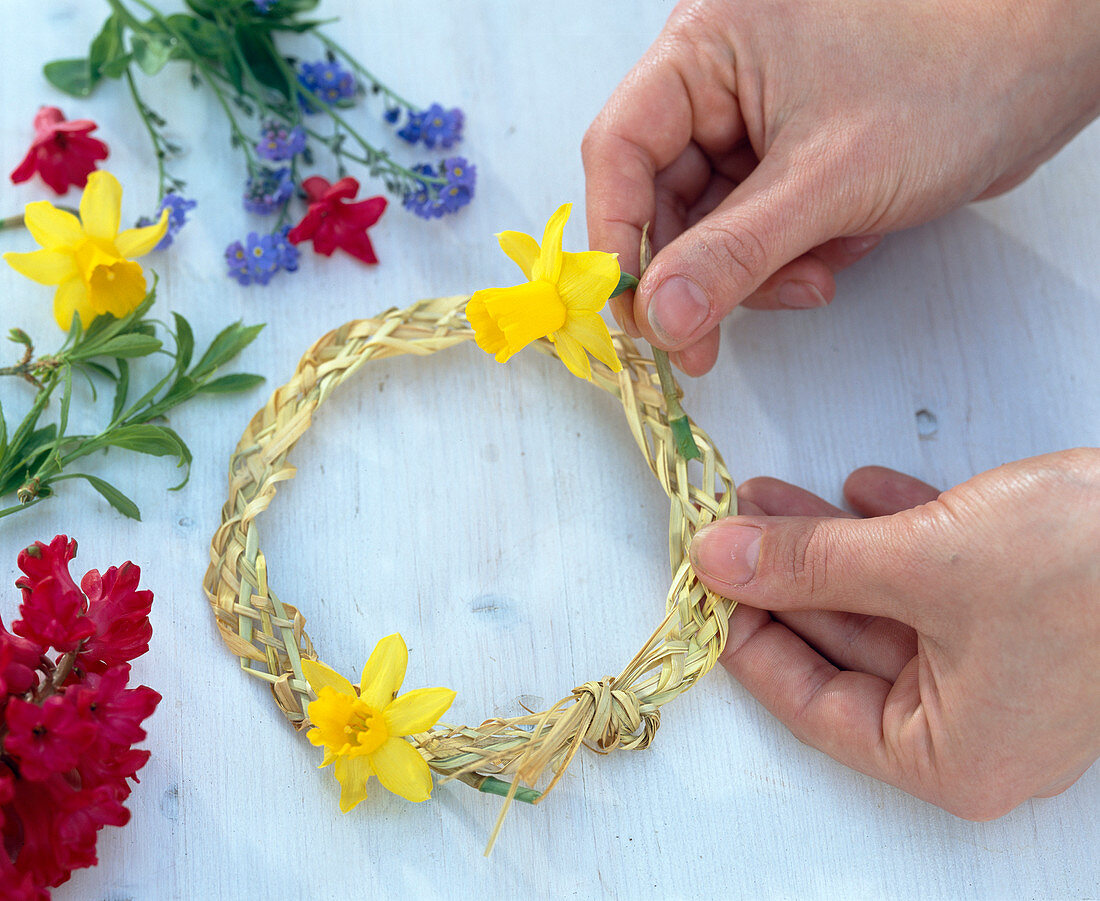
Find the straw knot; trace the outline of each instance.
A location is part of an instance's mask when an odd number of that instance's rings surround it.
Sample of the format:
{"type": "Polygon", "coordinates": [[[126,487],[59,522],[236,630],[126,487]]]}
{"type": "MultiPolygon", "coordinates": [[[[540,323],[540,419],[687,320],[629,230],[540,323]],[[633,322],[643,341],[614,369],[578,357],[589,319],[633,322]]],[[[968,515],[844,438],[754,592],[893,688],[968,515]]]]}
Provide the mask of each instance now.
{"type": "Polygon", "coordinates": [[[630,688],[616,688],[616,678],[610,676],[598,681],[590,681],[572,690],[579,705],[590,705],[592,715],[584,737],[602,751],[608,751],[618,747],[629,749],[641,749],[648,746],[655,734],[660,722],[660,711],[657,706],[642,700],[630,688]]]}

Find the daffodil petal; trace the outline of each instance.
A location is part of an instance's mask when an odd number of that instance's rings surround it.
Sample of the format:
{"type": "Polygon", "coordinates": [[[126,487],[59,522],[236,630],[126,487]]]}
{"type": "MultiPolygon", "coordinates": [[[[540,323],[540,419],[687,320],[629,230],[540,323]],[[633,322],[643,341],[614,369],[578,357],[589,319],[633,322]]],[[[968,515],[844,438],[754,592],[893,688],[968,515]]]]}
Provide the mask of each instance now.
{"type": "Polygon", "coordinates": [[[366,783],[372,773],[372,766],[367,757],[358,757],[348,758],[344,757],[336,760],[334,768],[334,774],[341,786],[340,808],[342,812],[347,813],[360,803],[367,798],[366,783]]]}
{"type": "Polygon", "coordinates": [[[533,266],[529,278],[533,280],[543,280],[553,283],[557,283],[562,263],[562,244],[564,227],[571,210],[571,204],[567,203],[561,206],[551,217],[546,225],[538,259],[533,266]]]}
{"type": "Polygon", "coordinates": [[[620,278],[620,270],[616,255],[599,251],[588,251],[577,253],[563,253],[563,259],[558,281],[558,290],[563,302],[569,310],[586,310],[597,312],[607,303],[620,278]]]}
{"type": "Polygon", "coordinates": [[[360,686],[360,697],[366,704],[380,711],[394,699],[404,679],[408,657],[407,647],[400,634],[395,633],[380,640],[374,648],[362,671],[360,686]]]}
{"type": "Polygon", "coordinates": [[[85,235],[79,220],[70,212],[59,209],[47,201],[27,203],[24,212],[24,222],[32,236],[42,247],[51,248],[73,245],[84,239],[85,235]]]}
{"type": "Polygon", "coordinates": [[[81,278],[73,278],[59,286],[54,297],[54,311],[55,319],[60,328],[67,331],[71,328],[74,314],[79,314],[82,326],[86,328],[96,318],[90,302],[88,288],[81,278]]]}
{"type": "Polygon", "coordinates": [[[107,241],[113,241],[119,231],[122,188],[117,179],[109,171],[97,170],[89,175],[80,203],[79,211],[84,230],[89,236],[107,241]]]}
{"type": "Polygon", "coordinates": [[[411,801],[418,802],[426,800],[430,797],[432,786],[431,772],[425,760],[413,746],[400,738],[391,738],[369,756],[370,764],[383,787],[411,801]]]}
{"type": "Polygon", "coordinates": [[[79,274],[72,254],[54,250],[44,249],[36,251],[23,253],[8,252],[3,255],[11,267],[21,274],[41,284],[57,285],[75,277],[79,274]]]}
{"type": "Polygon", "coordinates": [[[506,341],[503,333],[489,314],[483,297],[484,291],[477,291],[468,302],[465,310],[466,316],[475,334],[475,340],[479,348],[487,353],[495,355],[506,346],[506,341]]]}
{"type": "Polygon", "coordinates": [[[478,293],[481,297],[488,315],[504,338],[505,345],[496,351],[496,361],[504,362],[532,342],[557,330],[565,323],[567,312],[554,287],[545,281],[533,281],[508,288],[486,289],[478,293]]]}
{"type": "Polygon", "coordinates": [[[96,266],[88,281],[89,296],[92,307],[97,314],[107,313],[118,318],[123,317],[140,304],[146,294],[146,282],[142,268],[138,263],[121,259],[108,266],[104,265],[96,266]]]}
{"type": "Polygon", "coordinates": [[[444,687],[415,689],[397,698],[383,710],[383,718],[391,736],[402,736],[427,730],[437,723],[440,717],[451,705],[456,695],[455,691],[444,687]]]}
{"type": "Polygon", "coordinates": [[[161,214],[160,220],[155,224],[138,228],[128,229],[119,233],[115,241],[116,248],[121,256],[135,258],[143,255],[155,248],[167,231],[169,216],[169,212],[166,208],[161,214]]]}
{"type": "Polygon", "coordinates": [[[527,279],[532,279],[532,271],[540,253],[539,245],[532,236],[516,231],[503,231],[496,236],[502,249],[520,268],[527,279]]]}
{"type": "Polygon", "coordinates": [[[622,366],[615,350],[607,325],[597,312],[583,311],[570,312],[565,326],[556,334],[560,337],[563,333],[576,340],[590,353],[606,365],[614,372],[621,372],[622,366]]]}
{"type": "Polygon", "coordinates": [[[559,331],[554,334],[555,347],[559,357],[566,366],[574,375],[587,380],[591,380],[591,364],[583,347],[577,339],[563,331],[559,331]]]}
{"type": "Polygon", "coordinates": [[[302,659],[303,672],[313,691],[318,695],[323,687],[330,687],[343,694],[355,695],[355,690],[353,684],[343,676],[323,663],[308,659],[302,659]]]}

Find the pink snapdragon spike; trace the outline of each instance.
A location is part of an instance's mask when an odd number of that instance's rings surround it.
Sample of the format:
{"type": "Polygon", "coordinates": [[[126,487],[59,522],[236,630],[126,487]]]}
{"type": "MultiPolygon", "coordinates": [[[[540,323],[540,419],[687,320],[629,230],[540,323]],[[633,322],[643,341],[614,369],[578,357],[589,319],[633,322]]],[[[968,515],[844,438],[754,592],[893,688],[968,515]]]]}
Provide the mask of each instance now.
{"type": "Polygon", "coordinates": [[[106,144],[89,135],[98,127],[94,121],[86,119],[67,121],[59,108],[42,106],[34,118],[35,137],[27,154],[10,176],[12,183],[26,182],[36,173],[59,195],[65,194],[70,186],[84,188],[89,174],[97,169],[97,162],[107,158],[109,152],[106,144]]]}
{"type": "Polygon", "coordinates": [[[24,597],[11,635],[0,625],[0,898],[48,899],[48,887],[67,881],[73,869],[95,865],[97,833],[104,825],[123,826],[131,815],[123,804],[150,752],[131,746],[147,737],[141,723],[152,714],[162,697],[148,686],[128,687],[131,660],[147,651],[151,630],[148,619],[153,593],[138,589],[140,569],[132,563],[85,575],[79,588],[68,571],[77,545],[61,534],[47,544],[36,542],[18,556],[23,575],[16,583],[24,597]]]}

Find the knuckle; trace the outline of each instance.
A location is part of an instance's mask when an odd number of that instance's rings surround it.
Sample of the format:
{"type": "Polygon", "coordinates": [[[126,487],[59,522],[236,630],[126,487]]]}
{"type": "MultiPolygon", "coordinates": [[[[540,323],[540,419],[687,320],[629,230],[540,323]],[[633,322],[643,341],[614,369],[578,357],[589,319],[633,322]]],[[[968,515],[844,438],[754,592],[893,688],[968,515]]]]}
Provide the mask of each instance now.
{"type": "Polygon", "coordinates": [[[699,249],[710,269],[720,272],[730,272],[743,283],[742,290],[746,292],[757,286],[768,275],[766,268],[769,256],[763,239],[743,224],[734,222],[699,224],[699,249]]]}
{"type": "Polygon", "coordinates": [[[777,550],[777,562],[790,579],[792,590],[805,597],[815,597],[827,591],[829,563],[829,553],[827,536],[820,522],[810,522],[805,528],[790,530],[783,538],[777,550]]]}

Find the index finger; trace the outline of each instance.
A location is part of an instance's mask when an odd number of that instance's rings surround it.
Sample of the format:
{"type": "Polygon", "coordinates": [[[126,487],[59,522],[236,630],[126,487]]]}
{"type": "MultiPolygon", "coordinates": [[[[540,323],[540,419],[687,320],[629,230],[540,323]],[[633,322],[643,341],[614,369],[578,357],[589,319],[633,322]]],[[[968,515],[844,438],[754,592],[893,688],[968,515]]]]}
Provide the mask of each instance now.
{"type": "MultiPolygon", "coordinates": [[[[654,221],[656,213],[656,174],[671,164],[689,147],[695,137],[694,108],[691,94],[672,39],[661,37],[619,85],[585,135],[581,148],[586,180],[586,209],[590,248],[618,253],[622,270],[638,275],[640,242],[643,226],[654,221]]],[[[632,309],[631,302],[616,304],[619,311],[632,309]]]]}

